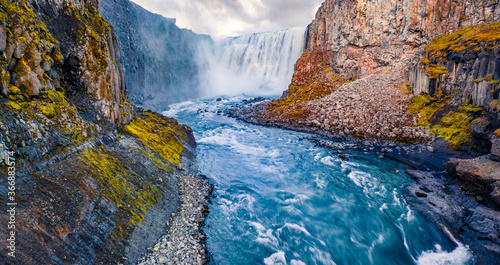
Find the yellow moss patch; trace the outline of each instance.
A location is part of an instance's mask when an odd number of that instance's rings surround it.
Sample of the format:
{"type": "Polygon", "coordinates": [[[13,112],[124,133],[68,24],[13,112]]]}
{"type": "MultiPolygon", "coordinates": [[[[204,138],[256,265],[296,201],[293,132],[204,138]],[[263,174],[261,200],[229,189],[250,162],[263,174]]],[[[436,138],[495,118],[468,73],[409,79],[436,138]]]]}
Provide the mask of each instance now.
{"type": "Polygon", "coordinates": [[[479,83],[485,81],[497,83],[499,82],[495,82],[498,80],[493,80],[492,77],[493,79],[493,74],[490,74],[486,76],[485,77],[476,79],[475,80],[474,79],[475,83],[479,83]]]}
{"type": "MultiPolygon", "coordinates": [[[[130,215],[129,224],[138,225],[143,221],[144,215],[151,206],[157,203],[162,193],[162,188],[159,186],[134,181],[135,178],[126,171],[123,164],[114,156],[102,147],[98,147],[84,151],[82,155],[79,159],[92,168],[92,175],[99,183],[104,191],[103,196],[110,201],[117,207],[129,212],[130,215]]],[[[120,227],[121,232],[123,232],[122,228],[120,227]]]]}
{"type": "Polygon", "coordinates": [[[456,53],[471,48],[475,48],[482,43],[488,43],[493,45],[496,42],[500,40],[500,22],[496,22],[492,23],[464,28],[453,33],[434,38],[425,49],[427,53],[434,57],[442,53],[447,53],[451,52],[456,53]]]}
{"type": "Polygon", "coordinates": [[[179,124],[173,119],[162,117],[153,113],[143,112],[144,119],[136,115],[128,125],[124,127],[123,131],[136,137],[146,146],[162,158],[171,163],[176,164],[180,164],[180,157],[185,148],[183,145],[186,139],[182,132],[179,124]]]}
{"type": "Polygon", "coordinates": [[[498,137],[500,137],[500,129],[498,129],[494,132],[494,136],[495,135],[498,137]]]}
{"type": "Polygon", "coordinates": [[[9,90],[11,95],[12,94],[16,95],[21,93],[21,90],[17,87],[13,85],[9,85],[9,90]]]}
{"type": "Polygon", "coordinates": [[[166,172],[173,172],[174,170],[173,168],[167,165],[156,158],[150,153],[142,149],[139,150],[141,151],[152,161],[153,165],[162,170],[166,172]]]}
{"type": "Polygon", "coordinates": [[[432,127],[432,132],[438,137],[442,138],[451,143],[453,147],[457,147],[470,142],[470,127],[472,119],[467,114],[455,112],[451,111],[445,116],[441,119],[440,124],[436,125],[432,127]]]}
{"type": "Polygon", "coordinates": [[[449,97],[443,95],[439,95],[435,98],[429,96],[425,94],[419,96],[415,96],[412,101],[408,107],[408,112],[414,114],[418,116],[418,125],[420,126],[429,127],[431,119],[437,111],[441,110],[446,104],[449,99],[449,97]]]}
{"type": "Polygon", "coordinates": [[[21,110],[22,108],[19,104],[13,101],[10,101],[6,103],[3,103],[8,107],[15,110],[21,110]]]}
{"type": "Polygon", "coordinates": [[[430,64],[431,62],[428,58],[424,56],[421,61],[422,64],[430,64]]]}
{"type": "Polygon", "coordinates": [[[461,106],[459,107],[459,111],[467,113],[476,113],[484,111],[484,110],[482,107],[478,107],[473,104],[465,104],[467,105],[461,106]]]}
{"type": "Polygon", "coordinates": [[[430,75],[430,79],[435,79],[439,78],[442,74],[444,74],[448,76],[450,74],[448,70],[443,66],[439,66],[435,64],[430,64],[430,65],[426,70],[429,75],[430,75]]]}

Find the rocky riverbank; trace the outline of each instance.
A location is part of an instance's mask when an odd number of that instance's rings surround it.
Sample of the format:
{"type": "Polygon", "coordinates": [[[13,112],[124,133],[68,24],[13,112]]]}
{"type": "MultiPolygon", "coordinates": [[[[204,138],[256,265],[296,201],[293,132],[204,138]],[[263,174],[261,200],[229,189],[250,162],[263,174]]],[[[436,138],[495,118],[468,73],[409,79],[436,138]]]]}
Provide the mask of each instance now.
{"type": "Polygon", "coordinates": [[[482,197],[489,194],[473,184],[465,185],[456,179],[452,178],[445,172],[429,172],[410,170],[406,172],[417,182],[405,187],[403,191],[406,200],[411,207],[421,213],[429,220],[441,226],[445,231],[448,230],[457,239],[467,245],[474,254],[475,260],[474,264],[495,264],[500,258],[500,208],[491,201],[482,197]]]}
{"type": "Polygon", "coordinates": [[[199,265],[208,263],[208,255],[205,242],[206,237],[202,230],[205,218],[208,213],[208,205],[210,201],[209,197],[213,188],[205,177],[197,175],[190,174],[188,175],[180,175],[178,178],[178,183],[181,203],[180,208],[176,213],[172,213],[171,217],[167,223],[168,227],[168,233],[160,238],[152,248],[149,248],[149,253],[141,258],[138,262],[139,265],[156,264],[197,264],[199,265]]]}

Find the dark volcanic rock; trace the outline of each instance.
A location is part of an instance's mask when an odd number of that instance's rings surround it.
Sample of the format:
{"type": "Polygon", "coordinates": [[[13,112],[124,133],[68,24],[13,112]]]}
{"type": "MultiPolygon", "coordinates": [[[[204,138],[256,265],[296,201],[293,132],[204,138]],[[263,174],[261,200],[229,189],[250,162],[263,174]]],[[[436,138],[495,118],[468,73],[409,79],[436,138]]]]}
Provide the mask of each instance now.
{"type": "Polygon", "coordinates": [[[445,167],[451,176],[461,180],[472,186],[472,191],[479,193],[484,193],[494,201],[500,207],[500,203],[498,191],[500,190],[500,162],[497,162],[490,159],[490,156],[484,156],[473,159],[461,159],[453,160],[445,164],[445,167]]]}
{"type": "Polygon", "coordinates": [[[461,184],[451,179],[445,174],[410,170],[406,172],[417,182],[406,186],[403,190],[403,194],[408,204],[421,213],[432,222],[436,223],[449,230],[455,238],[468,245],[475,255],[475,264],[493,264],[500,259],[500,212],[494,209],[482,205],[476,198],[469,196],[460,188],[461,184]]]}
{"type": "Polygon", "coordinates": [[[167,18],[150,12],[128,0],[100,0],[100,12],[103,16],[114,27],[120,45],[121,61],[125,69],[125,79],[127,86],[131,93],[130,98],[136,105],[147,108],[151,108],[159,111],[169,104],[199,97],[202,93],[199,89],[207,63],[206,56],[199,56],[201,46],[210,46],[214,41],[207,35],[199,35],[187,29],[181,29],[175,25],[175,19],[167,18]]]}
{"type": "MultiPolygon", "coordinates": [[[[167,230],[166,221],[179,207],[178,177],[175,169],[182,163],[185,174],[196,171],[194,150],[196,145],[191,129],[174,120],[149,111],[134,110],[128,100],[122,70],[119,64],[120,57],[113,29],[97,12],[97,1],[44,1],[9,0],[0,2],[0,33],[5,33],[7,47],[0,54],[0,208],[5,214],[8,202],[16,202],[16,226],[14,230],[5,225],[0,226],[0,234],[5,236],[15,231],[16,239],[15,257],[8,256],[7,251],[0,251],[0,264],[132,264],[167,230]],[[7,178],[15,167],[15,196],[6,197],[14,180],[7,178]]],[[[10,216],[0,213],[0,223],[8,224],[10,216]]],[[[0,38],[0,50],[4,49],[2,38],[0,38]]]]}

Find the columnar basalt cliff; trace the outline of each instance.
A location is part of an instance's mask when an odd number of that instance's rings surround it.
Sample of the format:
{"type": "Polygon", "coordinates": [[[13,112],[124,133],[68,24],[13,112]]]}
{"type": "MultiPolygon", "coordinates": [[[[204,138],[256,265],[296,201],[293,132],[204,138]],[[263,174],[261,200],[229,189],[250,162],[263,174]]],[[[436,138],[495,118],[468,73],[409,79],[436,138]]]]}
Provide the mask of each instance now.
{"type": "Polygon", "coordinates": [[[332,51],[333,55],[327,58],[336,71],[344,75],[357,75],[361,77],[389,68],[404,69],[419,56],[423,48],[429,43],[432,38],[469,26],[474,26],[485,22],[498,21],[500,17],[500,8],[497,0],[465,1],[439,0],[407,0],[403,1],[391,0],[378,0],[374,1],[358,0],[327,0],[322,4],[309,28],[309,33],[307,47],[307,51],[332,51]]]}
{"type": "Polygon", "coordinates": [[[175,25],[175,19],[170,19],[150,12],[128,0],[102,0],[100,6],[100,14],[114,26],[118,40],[122,57],[121,61],[125,69],[127,86],[130,91],[130,98],[136,105],[155,109],[159,111],[169,104],[201,97],[200,85],[207,62],[206,55],[199,54],[204,47],[209,47],[214,43],[208,35],[199,35],[187,29],[181,29],[175,25]]]}
{"type": "MultiPolygon", "coordinates": [[[[132,263],[164,233],[169,216],[179,207],[178,170],[194,170],[195,142],[190,128],[151,111],[134,110],[128,100],[123,71],[120,66],[118,44],[113,29],[99,14],[97,1],[49,1],[1,0],[0,5],[0,160],[0,203],[4,213],[8,202],[16,203],[15,228],[0,225],[0,233],[5,237],[15,231],[15,250],[11,256],[5,251],[0,252],[2,264],[99,264],[132,263]],[[7,171],[16,171],[16,180],[7,178],[7,171]],[[15,196],[8,195],[8,186],[15,186],[15,196]]],[[[9,223],[9,216],[1,214],[0,221],[5,224],[9,223]]]]}

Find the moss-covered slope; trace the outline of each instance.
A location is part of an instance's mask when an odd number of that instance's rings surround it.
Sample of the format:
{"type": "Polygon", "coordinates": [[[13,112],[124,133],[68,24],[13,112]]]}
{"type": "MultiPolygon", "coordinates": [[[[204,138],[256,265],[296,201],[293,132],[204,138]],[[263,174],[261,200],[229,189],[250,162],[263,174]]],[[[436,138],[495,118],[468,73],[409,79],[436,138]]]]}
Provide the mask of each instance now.
{"type": "MultiPolygon", "coordinates": [[[[195,142],[191,130],[176,121],[148,111],[134,111],[128,100],[122,71],[119,65],[119,52],[113,29],[97,12],[98,8],[96,1],[52,1],[0,0],[0,206],[4,213],[8,201],[8,162],[15,158],[15,178],[16,228],[12,230],[6,226],[0,226],[0,235],[7,235],[14,230],[16,234],[15,257],[7,256],[7,251],[0,252],[1,264],[100,264],[131,263],[165,231],[166,221],[178,206],[177,173],[180,163],[191,164],[194,157],[195,142]],[[138,229],[141,225],[149,229],[138,229]]],[[[0,223],[7,223],[9,216],[0,213],[0,223]]]]}

